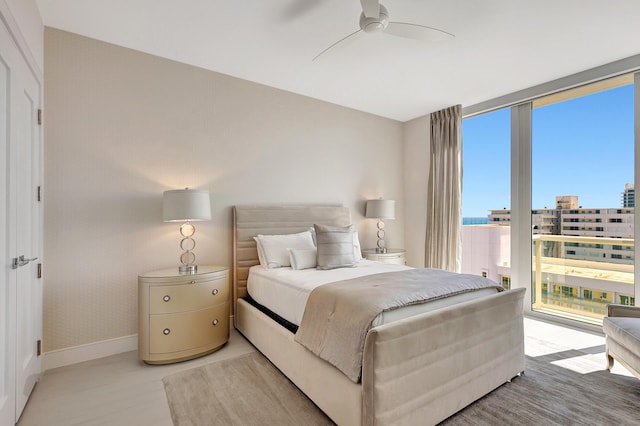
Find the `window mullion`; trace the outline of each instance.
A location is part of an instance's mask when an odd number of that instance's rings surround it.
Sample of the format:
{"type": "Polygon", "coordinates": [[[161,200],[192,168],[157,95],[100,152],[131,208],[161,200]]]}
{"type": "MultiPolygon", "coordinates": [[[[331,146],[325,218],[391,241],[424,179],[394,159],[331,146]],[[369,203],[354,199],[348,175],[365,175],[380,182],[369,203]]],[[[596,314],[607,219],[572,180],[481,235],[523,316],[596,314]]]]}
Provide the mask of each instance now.
{"type": "MultiPolygon", "coordinates": [[[[532,256],[531,247],[531,174],[531,143],[532,136],[531,113],[532,108],[531,101],[511,107],[511,262],[512,288],[523,287],[527,291],[526,300],[531,300],[531,260],[532,256]]],[[[530,303],[525,303],[525,311],[531,311],[530,303]]]]}

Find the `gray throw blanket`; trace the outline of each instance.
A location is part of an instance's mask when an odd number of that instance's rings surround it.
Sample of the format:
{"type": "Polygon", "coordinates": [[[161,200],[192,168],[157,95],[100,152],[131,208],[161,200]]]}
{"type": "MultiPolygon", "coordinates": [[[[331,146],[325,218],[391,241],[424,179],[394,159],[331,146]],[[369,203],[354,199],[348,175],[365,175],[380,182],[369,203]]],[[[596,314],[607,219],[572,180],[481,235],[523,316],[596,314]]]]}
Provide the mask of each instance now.
{"type": "Polygon", "coordinates": [[[495,288],[497,292],[504,289],[489,279],[474,275],[454,273],[435,269],[411,269],[409,270],[377,274],[323,285],[316,288],[310,293],[301,323],[295,337],[296,341],[343,372],[349,379],[357,383],[360,378],[365,339],[374,319],[382,312],[486,288],[495,288]]]}

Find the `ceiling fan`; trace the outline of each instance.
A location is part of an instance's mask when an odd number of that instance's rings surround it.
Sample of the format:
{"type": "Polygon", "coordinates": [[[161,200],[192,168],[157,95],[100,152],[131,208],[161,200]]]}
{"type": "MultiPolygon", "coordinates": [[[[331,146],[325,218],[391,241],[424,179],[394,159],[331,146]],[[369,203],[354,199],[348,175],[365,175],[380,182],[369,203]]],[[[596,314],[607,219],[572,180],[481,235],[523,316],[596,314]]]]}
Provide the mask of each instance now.
{"type": "Polygon", "coordinates": [[[409,39],[432,41],[436,41],[448,39],[454,37],[454,35],[445,31],[422,25],[410,23],[390,21],[387,9],[377,0],[360,0],[363,10],[360,16],[359,24],[360,28],[356,31],[339,40],[325,49],[313,58],[314,61],[333,48],[348,41],[352,41],[356,38],[365,33],[382,33],[409,39]]]}

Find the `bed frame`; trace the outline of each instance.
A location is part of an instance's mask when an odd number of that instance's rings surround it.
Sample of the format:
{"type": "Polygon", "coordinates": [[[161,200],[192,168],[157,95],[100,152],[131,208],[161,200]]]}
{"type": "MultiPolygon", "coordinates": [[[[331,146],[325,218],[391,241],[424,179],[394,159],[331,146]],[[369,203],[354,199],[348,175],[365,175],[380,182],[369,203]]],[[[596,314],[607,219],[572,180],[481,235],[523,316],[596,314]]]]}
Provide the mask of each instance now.
{"type": "Polygon", "coordinates": [[[333,366],[317,357],[293,340],[293,334],[244,300],[247,295],[246,285],[249,267],[259,263],[253,235],[262,234],[283,234],[304,231],[315,223],[346,226],[351,223],[349,209],[339,206],[235,206],[233,213],[233,291],[235,327],[338,425],[437,424],[524,371],[523,289],[506,291],[372,328],[366,337],[361,384],[354,383],[333,366]]]}

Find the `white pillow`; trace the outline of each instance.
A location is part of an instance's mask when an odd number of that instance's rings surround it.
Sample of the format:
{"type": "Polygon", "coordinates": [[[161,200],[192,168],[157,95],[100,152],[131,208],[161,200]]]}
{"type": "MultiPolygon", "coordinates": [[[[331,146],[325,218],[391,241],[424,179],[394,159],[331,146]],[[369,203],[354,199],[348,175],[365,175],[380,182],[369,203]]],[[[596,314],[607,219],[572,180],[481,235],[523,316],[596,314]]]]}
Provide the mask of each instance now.
{"type": "Polygon", "coordinates": [[[359,240],[358,232],[354,230],[353,234],[353,238],[354,256],[355,261],[359,261],[363,259],[362,254],[361,246],[359,240]]]}
{"type": "MultiPolygon", "coordinates": [[[[355,261],[359,261],[363,259],[362,254],[361,246],[359,240],[358,232],[354,230],[353,235],[353,239],[354,259],[355,261]]],[[[314,244],[317,248],[317,243],[316,238],[315,229],[316,228],[312,227],[308,230],[311,232],[314,244]]]]}
{"type": "Polygon", "coordinates": [[[311,249],[289,249],[289,253],[291,266],[293,270],[299,270],[306,269],[315,268],[317,264],[316,255],[317,257],[317,248],[311,249]]]}
{"type": "Polygon", "coordinates": [[[262,249],[263,260],[261,264],[269,269],[283,267],[291,266],[288,249],[315,249],[310,231],[305,231],[300,233],[280,235],[258,235],[255,237],[258,247],[258,254],[260,259],[260,249],[262,249]]]}
{"type": "Polygon", "coordinates": [[[265,259],[264,250],[260,241],[257,237],[253,237],[253,238],[256,242],[256,246],[258,255],[258,260],[259,258],[260,265],[266,268],[267,264],[265,259]]]}
{"type": "Polygon", "coordinates": [[[317,247],[317,243],[316,239],[315,228],[316,227],[312,226],[309,229],[310,234],[311,232],[313,242],[315,247],[317,247]]]}

